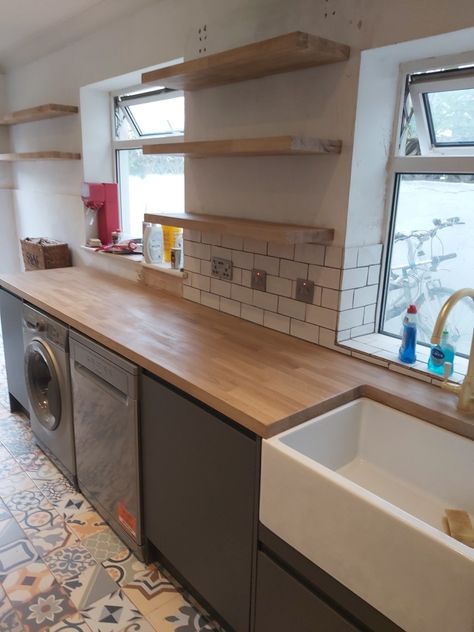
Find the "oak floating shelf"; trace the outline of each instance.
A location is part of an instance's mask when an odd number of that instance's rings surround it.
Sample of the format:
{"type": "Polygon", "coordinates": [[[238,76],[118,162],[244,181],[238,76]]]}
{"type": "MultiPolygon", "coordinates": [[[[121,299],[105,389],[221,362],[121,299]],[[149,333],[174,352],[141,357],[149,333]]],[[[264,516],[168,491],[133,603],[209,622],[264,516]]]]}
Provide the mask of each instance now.
{"type": "Polygon", "coordinates": [[[143,221],[213,233],[230,234],[242,237],[289,244],[314,243],[323,244],[330,243],[334,238],[334,229],[286,224],[202,214],[191,213],[169,214],[159,214],[145,214],[143,221]]]}
{"type": "Polygon", "coordinates": [[[350,54],[350,48],[346,45],[303,32],[297,31],[266,40],[159,69],[147,72],[142,75],[142,83],[158,83],[164,87],[185,90],[194,90],[252,79],[347,60],[350,54]]]}
{"type": "Polygon", "coordinates": [[[10,113],[0,117],[0,125],[5,126],[48,119],[77,114],[79,110],[77,106],[73,106],[56,104],[47,104],[39,106],[10,113]]]}
{"type": "Polygon", "coordinates": [[[0,154],[0,161],[16,162],[19,161],[35,161],[50,160],[54,161],[69,160],[81,160],[81,154],[77,153],[54,151],[40,151],[38,152],[12,153],[0,154]]]}
{"type": "Polygon", "coordinates": [[[305,138],[297,136],[280,136],[276,137],[241,139],[198,141],[184,141],[172,143],[165,143],[143,146],[143,154],[180,155],[197,158],[211,157],[301,155],[314,155],[337,154],[341,152],[342,142],[338,140],[332,140],[313,138],[305,138]]]}

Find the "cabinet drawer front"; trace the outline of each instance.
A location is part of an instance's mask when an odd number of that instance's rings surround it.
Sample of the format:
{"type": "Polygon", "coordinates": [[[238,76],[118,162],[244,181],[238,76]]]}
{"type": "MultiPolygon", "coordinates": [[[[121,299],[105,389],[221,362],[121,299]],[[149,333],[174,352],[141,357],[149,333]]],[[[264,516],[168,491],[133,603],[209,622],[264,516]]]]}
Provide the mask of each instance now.
{"type": "Polygon", "coordinates": [[[294,630],[300,632],[359,632],[361,631],[317,596],[317,595],[307,588],[263,552],[259,552],[257,566],[257,582],[256,621],[255,632],[287,632],[294,630]]]}
{"type": "Polygon", "coordinates": [[[258,445],[255,439],[241,432],[221,418],[156,380],[142,376],[142,438],[144,489],[144,511],[146,536],[187,582],[228,624],[230,629],[245,632],[249,629],[252,573],[256,552],[256,493],[258,477],[258,445]]]}

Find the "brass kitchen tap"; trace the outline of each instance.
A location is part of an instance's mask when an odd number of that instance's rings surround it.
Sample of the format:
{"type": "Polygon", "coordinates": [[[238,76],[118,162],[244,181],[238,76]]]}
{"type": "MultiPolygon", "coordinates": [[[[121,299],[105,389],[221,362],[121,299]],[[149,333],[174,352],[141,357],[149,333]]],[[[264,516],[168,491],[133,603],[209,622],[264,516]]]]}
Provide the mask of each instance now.
{"type": "MultiPolygon", "coordinates": [[[[445,365],[445,378],[441,386],[455,393],[459,394],[458,409],[463,412],[474,413],[474,329],[473,334],[470,351],[468,369],[462,385],[454,384],[448,382],[448,378],[451,367],[448,362],[445,365]]],[[[442,332],[445,328],[445,324],[448,316],[451,310],[459,300],[469,296],[474,301],[474,289],[470,288],[464,288],[453,293],[444,304],[440,311],[432,333],[431,340],[431,344],[440,344],[442,332]]]]}

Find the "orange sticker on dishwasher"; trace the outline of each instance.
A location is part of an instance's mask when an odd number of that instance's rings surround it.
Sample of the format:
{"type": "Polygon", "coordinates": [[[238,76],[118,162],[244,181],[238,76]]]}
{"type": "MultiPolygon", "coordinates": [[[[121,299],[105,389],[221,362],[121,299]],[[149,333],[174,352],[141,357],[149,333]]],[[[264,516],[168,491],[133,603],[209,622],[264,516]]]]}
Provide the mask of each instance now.
{"type": "Polygon", "coordinates": [[[119,502],[117,506],[117,516],[120,523],[129,534],[135,539],[136,539],[137,520],[127,509],[123,502],[119,502]]]}

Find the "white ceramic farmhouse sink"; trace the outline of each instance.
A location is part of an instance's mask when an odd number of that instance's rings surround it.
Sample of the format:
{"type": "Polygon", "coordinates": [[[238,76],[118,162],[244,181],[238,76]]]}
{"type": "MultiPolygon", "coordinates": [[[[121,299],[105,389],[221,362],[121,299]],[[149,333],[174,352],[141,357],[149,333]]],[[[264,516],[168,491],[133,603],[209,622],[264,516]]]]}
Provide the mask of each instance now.
{"type": "Polygon", "coordinates": [[[474,442],[423,421],[367,399],[362,398],[307,422],[298,427],[263,442],[261,484],[260,519],[265,526],[408,632],[474,632],[474,550],[448,536],[444,531],[442,521],[445,508],[459,508],[469,512],[474,523],[474,442]]]}

